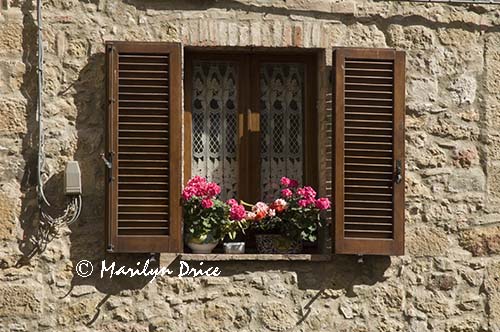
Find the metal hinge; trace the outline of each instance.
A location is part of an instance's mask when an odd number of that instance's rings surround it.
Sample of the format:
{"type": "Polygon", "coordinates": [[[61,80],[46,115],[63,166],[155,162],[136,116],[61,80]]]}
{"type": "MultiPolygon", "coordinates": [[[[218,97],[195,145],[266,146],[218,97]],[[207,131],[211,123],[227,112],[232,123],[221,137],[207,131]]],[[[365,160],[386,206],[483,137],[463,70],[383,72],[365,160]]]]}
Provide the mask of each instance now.
{"type": "Polygon", "coordinates": [[[396,167],[395,178],[394,180],[396,184],[399,184],[402,180],[402,164],[401,160],[397,160],[396,163],[396,167]]]}
{"type": "Polygon", "coordinates": [[[108,169],[108,181],[111,182],[113,181],[113,176],[112,172],[113,164],[113,157],[114,153],[109,151],[107,159],[104,153],[101,153],[101,158],[108,169]]]}

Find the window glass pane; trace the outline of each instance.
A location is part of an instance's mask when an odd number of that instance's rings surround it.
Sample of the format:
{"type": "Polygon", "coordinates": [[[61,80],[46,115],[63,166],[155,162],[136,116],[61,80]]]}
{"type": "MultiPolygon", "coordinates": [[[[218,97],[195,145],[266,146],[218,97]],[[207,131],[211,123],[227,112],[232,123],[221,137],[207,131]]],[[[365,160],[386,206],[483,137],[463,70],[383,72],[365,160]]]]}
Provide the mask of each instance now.
{"type": "Polygon", "coordinates": [[[221,195],[222,199],[237,197],[238,186],[237,182],[238,174],[237,151],[238,138],[237,121],[238,111],[236,86],[237,76],[237,68],[233,63],[213,62],[195,62],[193,69],[192,114],[192,176],[197,175],[206,177],[210,181],[214,181],[220,185],[222,190],[221,195]]]}
{"type": "Polygon", "coordinates": [[[286,176],[301,181],[303,176],[303,112],[304,70],[303,65],[290,63],[282,64],[268,63],[262,65],[260,69],[260,119],[261,141],[261,199],[268,200],[278,194],[279,180],[282,176],[286,176]]]}

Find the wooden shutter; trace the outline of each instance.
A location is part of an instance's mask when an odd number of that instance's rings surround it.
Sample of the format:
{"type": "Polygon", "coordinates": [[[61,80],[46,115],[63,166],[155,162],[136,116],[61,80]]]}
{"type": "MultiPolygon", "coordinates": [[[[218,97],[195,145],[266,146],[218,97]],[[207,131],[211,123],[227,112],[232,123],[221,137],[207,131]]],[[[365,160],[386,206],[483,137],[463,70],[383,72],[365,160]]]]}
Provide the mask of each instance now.
{"type": "Polygon", "coordinates": [[[363,49],[339,48],[334,50],[334,84],[333,99],[335,107],[334,139],[335,153],[334,177],[335,181],[335,253],[358,254],[404,255],[404,116],[405,82],[405,56],[403,52],[387,49],[363,49]]]}
{"type": "Polygon", "coordinates": [[[108,154],[107,158],[111,163],[108,173],[107,200],[107,232],[108,252],[179,252],[181,248],[181,208],[180,204],[181,176],[181,49],[179,44],[132,42],[108,42],[106,46],[107,56],[107,81],[109,106],[107,142],[108,154]]]}

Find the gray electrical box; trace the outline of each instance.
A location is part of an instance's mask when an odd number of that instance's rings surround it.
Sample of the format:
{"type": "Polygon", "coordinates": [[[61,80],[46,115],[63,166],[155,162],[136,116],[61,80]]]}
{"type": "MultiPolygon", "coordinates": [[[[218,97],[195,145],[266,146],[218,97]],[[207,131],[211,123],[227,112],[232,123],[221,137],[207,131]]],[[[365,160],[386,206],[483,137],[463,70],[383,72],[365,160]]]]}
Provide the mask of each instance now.
{"type": "Polygon", "coordinates": [[[78,162],[76,161],[69,161],[66,166],[65,173],[65,191],[66,195],[78,195],[82,193],[81,178],[81,174],[78,162]]]}

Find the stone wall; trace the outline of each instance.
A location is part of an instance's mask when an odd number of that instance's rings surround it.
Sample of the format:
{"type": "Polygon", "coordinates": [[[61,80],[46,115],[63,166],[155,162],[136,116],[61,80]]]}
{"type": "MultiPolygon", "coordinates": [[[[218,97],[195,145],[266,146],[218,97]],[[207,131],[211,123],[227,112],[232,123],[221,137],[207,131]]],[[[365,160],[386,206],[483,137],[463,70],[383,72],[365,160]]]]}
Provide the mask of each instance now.
{"type": "MultiPolygon", "coordinates": [[[[37,226],[36,177],[36,12],[32,1],[2,1],[0,9],[0,331],[451,331],[500,331],[500,220],[500,6],[428,4],[390,1],[296,0],[145,1],[137,0],[44,0],[46,153],[48,178],[46,191],[56,210],[62,206],[62,175],[66,160],[78,160],[82,169],[84,210],[78,223],[62,230],[43,253],[30,257],[30,240],[37,226]],[[105,97],[103,42],[107,40],[181,41],[186,45],[321,47],[327,49],[327,63],[331,65],[331,46],[393,47],[407,51],[406,165],[407,169],[406,255],[401,257],[366,257],[361,265],[352,256],[335,256],[331,262],[226,262],[217,264],[223,271],[221,278],[161,278],[153,283],[141,278],[78,278],[73,268],[81,258],[96,262],[104,259],[104,167],[98,155],[104,150],[105,97]]],[[[117,256],[119,262],[132,265],[146,256],[117,256]]]]}

